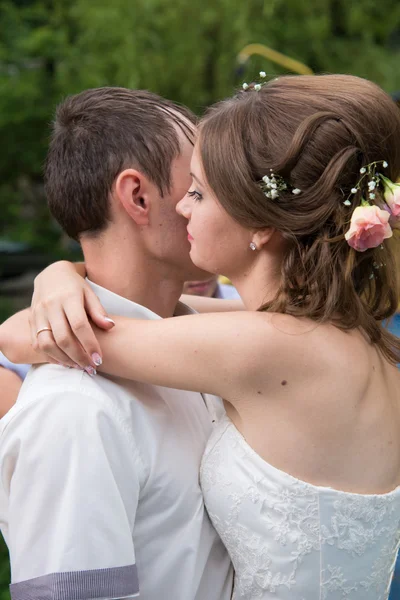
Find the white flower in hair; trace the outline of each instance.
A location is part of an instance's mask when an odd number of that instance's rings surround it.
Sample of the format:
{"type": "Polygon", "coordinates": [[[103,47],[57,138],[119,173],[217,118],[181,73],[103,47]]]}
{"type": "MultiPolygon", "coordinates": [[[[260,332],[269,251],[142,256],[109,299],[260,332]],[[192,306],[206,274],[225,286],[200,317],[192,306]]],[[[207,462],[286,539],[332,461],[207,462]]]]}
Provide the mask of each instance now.
{"type": "Polygon", "coordinates": [[[382,168],[387,168],[388,166],[388,165],[387,161],[383,161],[382,166],[384,167],[382,168]]]}
{"type": "Polygon", "coordinates": [[[262,86],[260,85],[262,84],[255,84],[254,87],[255,91],[260,91],[262,86]]]}
{"type": "Polygon", "coordinates": [[[242,83],[244,84],[242,86],[243,90],[247,90],[249,87],[250,86],[246,83],[242,83]]]}
{"type": "MultiPolygon", "coordinates": [[[[350,194],[343,203],[347,206],[351,206],[350,196],[359,192],[363,192],[365,186],[367,194],[368,200],[375,200],[377,192],[384,182],[385,178],[382,174],[376,171],[378,165],[382,165],[385,169],[388,165],[386,160],[381,161],[375,161],[370,163],[365,166],[361,167],[359,171],[361,175],[356,185],[350,190],[350,194]]],[[[365,199],[361,198],[361,202],[366,202],[366,206],[370,204],[365,199]]]]}
{"type": "Polygon", "coordinates": [[[293,188],[285,181],[283,177],[279,175],[275,175],[271,168],[269,176],[266,175],[262,177],[258,184],[266,197],[274,200],[280,196],[280,192],[284,192],[289,189],[296,195],[302,192],[299,188],[293,188]]]}
{"type": "Polygon", "coordinates": [[[266,73],[264,71],[260,71],[259,75],[260,75],[261,78],[265,78],[266,77],[266,73]]]}

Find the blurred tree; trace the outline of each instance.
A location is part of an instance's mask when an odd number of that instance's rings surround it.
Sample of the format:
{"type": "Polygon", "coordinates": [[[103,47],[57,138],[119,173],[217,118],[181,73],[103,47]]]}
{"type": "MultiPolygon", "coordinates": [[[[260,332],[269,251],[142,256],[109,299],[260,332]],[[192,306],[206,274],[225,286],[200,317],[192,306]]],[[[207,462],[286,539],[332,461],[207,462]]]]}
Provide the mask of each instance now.
{"type": "MultiPolygon", "coordinates": [[[[0,154],[0,234],[45,248],[54,248],[60,238],[60,232],[48,216],[43,196],[41,170],[48,138],[48,126],[56,103],[67,94],[91,87],[110,85],[146,88],[188,105],[199,113],[209,104],[229,94],[237,81],[235,74],[236,57],[241,48],[250,42],[260,42],[308,64],[316,72],[350,72],[373,79],[390,92],[400,87],[399,57],[400,5],[396,0],[360,0],[356,4],[340,0],[308,0],[305,4],[292,0],[200,0],[168,2],[164,0],[99,0],[95,4],[89,0],[1,0],[0,5],[0,135],[4,142],[0,154]]],[[[245,78],[250,78],[261,68],[272,75],[282,72],[279,67],[255,56],[248,63],[245,78]]]]}

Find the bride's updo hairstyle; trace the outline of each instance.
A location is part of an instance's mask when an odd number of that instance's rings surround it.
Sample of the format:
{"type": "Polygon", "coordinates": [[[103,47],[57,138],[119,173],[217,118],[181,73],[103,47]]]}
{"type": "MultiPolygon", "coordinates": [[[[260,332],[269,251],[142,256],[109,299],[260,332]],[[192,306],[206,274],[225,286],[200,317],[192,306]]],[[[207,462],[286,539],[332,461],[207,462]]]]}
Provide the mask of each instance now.
{"type": "MultiPolygon", "coordinates": [[[[363,252],[355,251],[344,238],[354,210],[368,194],[354,191],[361,177],[360,168],[379,160],[378,170],[395,183],[400,178],[400,111],[391,98],[380,88],[367,80],[347,75],[323,75],[319,76],[282,76],[261,86],[250,87],[210,109],[201,123],[199,141],[203,170],[209,185],[222,207],[240,224],[249,228],[274,227],[287,240],[287,248],[281,269],[281,284],[275,298],[258,309],[307,317],[320,322],[328,321],[345,330],[361,327],[391,362],[400,362],[400,341],[382,326],[382,321],[392,316],[398,308],[399,298],[395,259],[392,250],[393,238],[363,252]],[[282,191],[273,199],[266,196],[259,182],[272,171],[288,184],[287,190],[282,191]],[[294,187],[302,192],[293,194],[294,187]]],[[[384,202],[382,190],[379,186],[371,203],[382,207],[384,202]]]]}

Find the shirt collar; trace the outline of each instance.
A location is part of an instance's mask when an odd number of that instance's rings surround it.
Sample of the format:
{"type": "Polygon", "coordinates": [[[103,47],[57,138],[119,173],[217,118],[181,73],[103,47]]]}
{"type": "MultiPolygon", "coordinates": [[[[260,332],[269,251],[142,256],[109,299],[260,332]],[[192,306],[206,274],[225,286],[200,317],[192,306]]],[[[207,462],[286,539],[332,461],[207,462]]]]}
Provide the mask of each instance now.
{"type": "MultiPolygon", "coordinates": [[[[99,299],[107,314],[139,319],[154,320],[161,319],[161,317],[152,311],[145,307],[116,294],[109,290],[92,282],[87,277],[86,280],[99,299]]],[[[181,302],[177,303],[174,313],[174,316],[181,316],[195,313],[195,311],[181,302]]]]}
{"type": "MultiPolygon", "coordinates": [[[[92,282],[86,278],[87,282],[95,293],[108,314],[140,319],[153,320],[161,319],[161,317],[152,311],[145,307],[116,294],[115,293],[92,282]]],[[[218,419],[218,412],[215,405],[214,397],[207,394],[201,394],[206,407],[211,417],[212,422],[215,423],[218,419]]],[[[174,316],[179,316],[191,314],[195,314],[195,311],[182,302],[178,302],[174,312],[174,316]]],[[[218,400],[219,411],[223,411],[218,400]]]]}

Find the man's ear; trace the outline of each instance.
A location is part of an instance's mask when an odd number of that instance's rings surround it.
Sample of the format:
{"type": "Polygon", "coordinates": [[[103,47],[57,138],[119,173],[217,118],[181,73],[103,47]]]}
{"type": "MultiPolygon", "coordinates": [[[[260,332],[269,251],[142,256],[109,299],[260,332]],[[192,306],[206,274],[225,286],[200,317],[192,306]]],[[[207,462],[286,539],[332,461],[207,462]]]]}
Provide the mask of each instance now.
{"type": "Polygon", "coordinates": [[[148,179],[141,172],[134,169],[126,169],[117,176],[114,187],[116,197],[126,212],[137,225],[144,226],[149,224],[149,215],[150,205],[149,198],[151,185],[148,179]]]}

